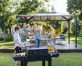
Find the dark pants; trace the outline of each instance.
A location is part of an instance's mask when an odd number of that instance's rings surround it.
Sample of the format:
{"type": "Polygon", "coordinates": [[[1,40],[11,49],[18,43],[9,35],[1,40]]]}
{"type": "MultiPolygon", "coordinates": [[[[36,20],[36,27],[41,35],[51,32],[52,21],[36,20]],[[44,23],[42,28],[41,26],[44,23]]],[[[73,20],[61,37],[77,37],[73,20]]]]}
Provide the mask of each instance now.
{"type": "Polygon", "coordinates": [[[35,39],[35,46],[36,48],[40,47],[40,39],[35,39]]]}
{"type": "Polygon", "coordinates": [[[22,51],[21,47],[18,47],[18,45],[15,49],[16,53],[21,53],[22,51]]]}

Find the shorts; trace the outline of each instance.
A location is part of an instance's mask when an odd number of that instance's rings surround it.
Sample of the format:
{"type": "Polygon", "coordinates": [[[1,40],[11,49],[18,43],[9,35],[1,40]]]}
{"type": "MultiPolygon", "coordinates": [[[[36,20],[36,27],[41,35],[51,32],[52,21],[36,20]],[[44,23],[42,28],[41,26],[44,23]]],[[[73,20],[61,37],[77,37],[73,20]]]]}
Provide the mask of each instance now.
{"type": "Polygon", "coordinates": [[[15,48],[16,52],[17,53],[21,53],[22,51],[21,47],[16,46],[18,47],[15,48]]]}

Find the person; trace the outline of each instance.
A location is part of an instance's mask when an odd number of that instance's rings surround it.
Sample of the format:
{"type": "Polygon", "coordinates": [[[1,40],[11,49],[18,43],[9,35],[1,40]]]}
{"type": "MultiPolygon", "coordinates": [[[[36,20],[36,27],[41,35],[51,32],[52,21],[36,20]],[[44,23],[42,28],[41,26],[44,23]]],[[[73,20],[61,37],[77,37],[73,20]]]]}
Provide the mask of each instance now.
{"type": "Polygon", "coordinates": [[[56,41],[55,37],[56,39],[56,27],[53,25],[50,26],[51,30],[50,28],[50,33],[51,43],[55,45],[56,41]]]}
{"type": "Polygon", "coordinates": [[[56,34],[57,36],[56,31],[56,26],[52,25],[50,25],[50,38],[51,40],[49,44],[48,45],[48,51],[50,52],[57,51],[55,47],[56,39],[56,34]]]}
{"type": "Polygon", "coordinates": [[[50,33],[51,32],[47,31],[45,32],[45,36],[47,40],[47,45],[50,41],[49,42],[50,37],[50,33]]]}
{"type": "Polygon", "coordinates": [[[38,24],[38,26],[40,30],[40,34],[44,34],[42,33],[43,31],[43,26],[40,24],[38,24]]]}
{"type": "Polygon", "coordinates": [[[30,30],[25,22],[24,24],[23,22],[22,27],[20,30],[20,36],[22,44],[26,47],[28,44],[27,37],[29,36],[28,33],[29,31],[30,33],[30,30]]]}
{"type": "MultiPolygon", "coordinates": [[[[20,28],[19,27],[15,27],[15,31],[13,36],[14,40],[15,45],[14,43],[15,52],[13,53],[21,53],[22,52],[22,48],[23,44],[22,46],[21,41],[19,34],[20,28]]],[[[16,66],[21,63],[18,61],[15,63],[15,66],[16,66]]]]}
{"type": "Polygon", "coordinates": [[[34,35],[35,43],[35,47],[38,48],[40,47],[40,39],[41,41],[40,29],[37,23],[36,26],[34,28],[34,35]]]}
{"type": "Polygon", "coordinates": [[[46,33],[47,38],[50,39],[50,32],[48,30],[46,33]]]}

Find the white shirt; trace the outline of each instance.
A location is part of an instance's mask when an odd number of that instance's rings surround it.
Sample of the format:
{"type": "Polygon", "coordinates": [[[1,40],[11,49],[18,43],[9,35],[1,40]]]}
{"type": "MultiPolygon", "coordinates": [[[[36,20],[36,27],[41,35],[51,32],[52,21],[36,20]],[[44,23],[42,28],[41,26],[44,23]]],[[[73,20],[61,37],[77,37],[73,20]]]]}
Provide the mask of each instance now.
{"type": "Polygon", "coordinates": [[[16,49],[17,46],[22,47],[20,46],[21,42],[21,40],[19,34],[20,33],[15,32],[13,37],[14,39],[14,44],[15,42],[14,46],[16,49]],[[18,41],[20,44],[19,44],[15,41],[18,41]]]}

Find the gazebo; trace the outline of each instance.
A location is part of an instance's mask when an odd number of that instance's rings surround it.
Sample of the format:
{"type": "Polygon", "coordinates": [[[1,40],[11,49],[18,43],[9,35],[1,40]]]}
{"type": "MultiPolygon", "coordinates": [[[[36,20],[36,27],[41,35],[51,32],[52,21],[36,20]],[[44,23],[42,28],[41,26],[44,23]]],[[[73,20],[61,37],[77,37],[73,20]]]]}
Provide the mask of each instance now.
{"type": "Polygon", "coordinates": [[[27,20],[28,21],[33,21],[31,20],[36,21],[64,21],[68,23],[68,44],[70,44],[70,22],[74,17],[75,19],[75,48],[77,48],[77,28],[76,30],[77,26],[76,27],[77,23],[77,18],[69,14],[60,13],[54,12],[44,12],[40,13],[31,14],[23,15],[18,15],[17,14],[16,19],[18,23],[19,18],[23,18],[27,20]]]}

